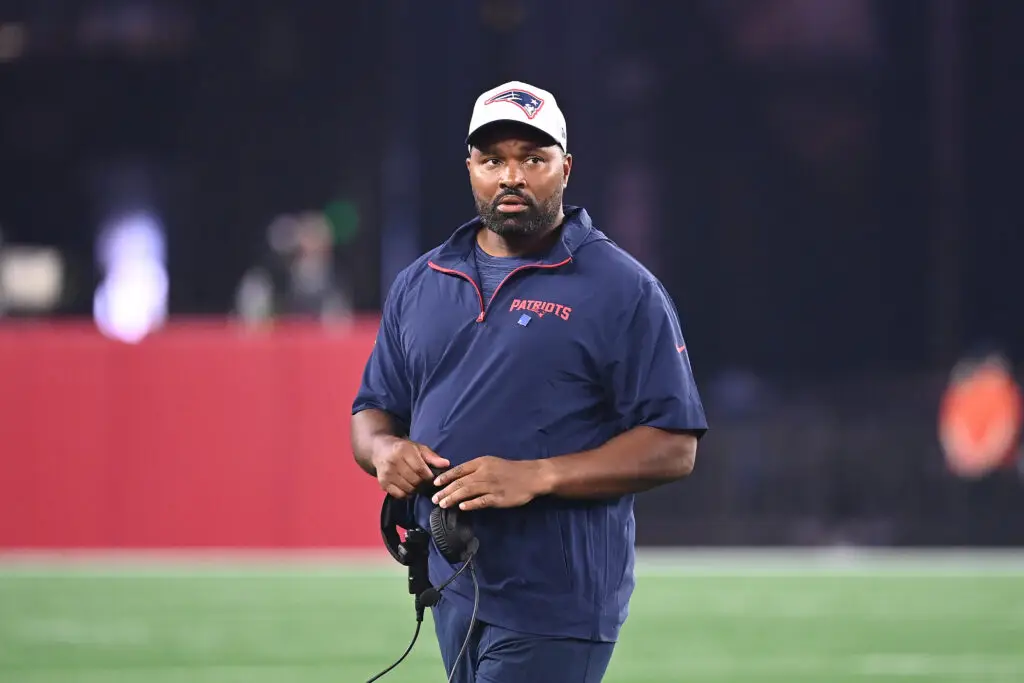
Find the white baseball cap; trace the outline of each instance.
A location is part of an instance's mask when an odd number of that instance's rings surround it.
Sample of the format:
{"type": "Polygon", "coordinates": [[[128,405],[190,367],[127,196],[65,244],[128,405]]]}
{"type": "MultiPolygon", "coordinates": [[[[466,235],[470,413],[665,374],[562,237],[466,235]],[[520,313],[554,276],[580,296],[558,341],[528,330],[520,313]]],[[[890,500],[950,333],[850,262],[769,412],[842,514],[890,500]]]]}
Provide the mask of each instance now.
{"type": "Polygon", "coordinates": [[[520,81],[510,81],[485,92],[478,97],[474,106],[467,136],[466,143],[470,144],[470,139],[482,126],[501,121],[513,121],[530,126],[550,136],[567,152],[566,122],[563,114],[559,108],[554,97],[550,92],[520,81]]]}

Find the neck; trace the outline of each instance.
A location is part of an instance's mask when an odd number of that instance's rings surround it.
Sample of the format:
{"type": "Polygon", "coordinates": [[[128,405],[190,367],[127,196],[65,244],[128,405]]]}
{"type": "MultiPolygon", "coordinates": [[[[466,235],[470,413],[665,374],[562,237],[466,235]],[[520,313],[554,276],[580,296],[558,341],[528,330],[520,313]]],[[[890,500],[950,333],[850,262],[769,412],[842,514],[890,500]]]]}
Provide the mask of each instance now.
{"type": "Polygon", "coordinates": [[[519,257],[541,251],[551,246],[557,238],[558,230],[564,219],[564,212],[560,211],[554,223],[542,232],[526,236],[513,235],[509,236],[502,236],[486,228],[479,230],[477,234],[477,243],[487,254],[497,257],[519,257]]]}

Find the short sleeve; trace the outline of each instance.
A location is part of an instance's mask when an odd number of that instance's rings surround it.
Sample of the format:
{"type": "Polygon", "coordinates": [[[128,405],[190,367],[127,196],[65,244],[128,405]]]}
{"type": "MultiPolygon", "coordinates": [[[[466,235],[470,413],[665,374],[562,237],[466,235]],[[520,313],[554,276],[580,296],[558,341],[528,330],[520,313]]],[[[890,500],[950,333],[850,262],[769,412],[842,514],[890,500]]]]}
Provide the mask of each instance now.
{"type": "Polygon", "coordinates": [[[702,437],[707,429],[705,413],[693,375],[688,353],[675,306],[661,284],[656,281],[648,281],[643,287],[632,313],[624,322],[612,349],[608,377],[615,411],[622,423],[623,431],[639,426],[647,426],[670,430],[690,431],[702,437]]]}
{"type": "Polygon", "coordinates": [[[408,428],[411,420],[411,392],[409,379],[406,369],[405,357],[400,333],[398,303],[400,292],[399,278],[392,287],[386,299],[377,336],[370,356],[364,369],[360,387],[352,407],[352,414],[368,409],[378,409],[389,413],[408,428]]]}

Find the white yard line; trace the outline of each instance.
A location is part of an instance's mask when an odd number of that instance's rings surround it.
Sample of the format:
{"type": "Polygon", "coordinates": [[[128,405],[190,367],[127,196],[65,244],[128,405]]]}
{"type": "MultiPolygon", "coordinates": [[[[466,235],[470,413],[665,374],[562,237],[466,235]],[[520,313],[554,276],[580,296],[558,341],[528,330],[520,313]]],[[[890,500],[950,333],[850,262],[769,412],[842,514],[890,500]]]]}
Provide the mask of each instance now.
{"type": "MultiPolygon", "coordinates": [[[[998,575],[1024,576],[1024,551],[977,550],[801,549],[711,549],[695,548],[663,549],[641,548],[637,554],[637,573],[642,576],[805,576],[809,575],[956,576],[998,575]]],[[[0,551],[0,575],[64,575],[81,573],[96,576],[108,575],[209,576],[240,573],[247,575],[361,576],[374,577],[402,573],[403,569],[383,551],[248,551],[214,550],[20,552],[0,551]]]]}

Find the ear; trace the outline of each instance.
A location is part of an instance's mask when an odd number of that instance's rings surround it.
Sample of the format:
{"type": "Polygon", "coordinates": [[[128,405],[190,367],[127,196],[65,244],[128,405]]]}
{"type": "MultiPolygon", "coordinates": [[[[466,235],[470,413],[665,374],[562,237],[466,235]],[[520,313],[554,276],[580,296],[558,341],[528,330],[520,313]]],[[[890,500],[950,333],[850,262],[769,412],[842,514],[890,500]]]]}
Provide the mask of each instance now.
{"type": "Polygon", "coordinates": [[[567,187],[572,167],[573,159],[570,154],[565,154],[563,160],[563,188],[567,187]]]}

